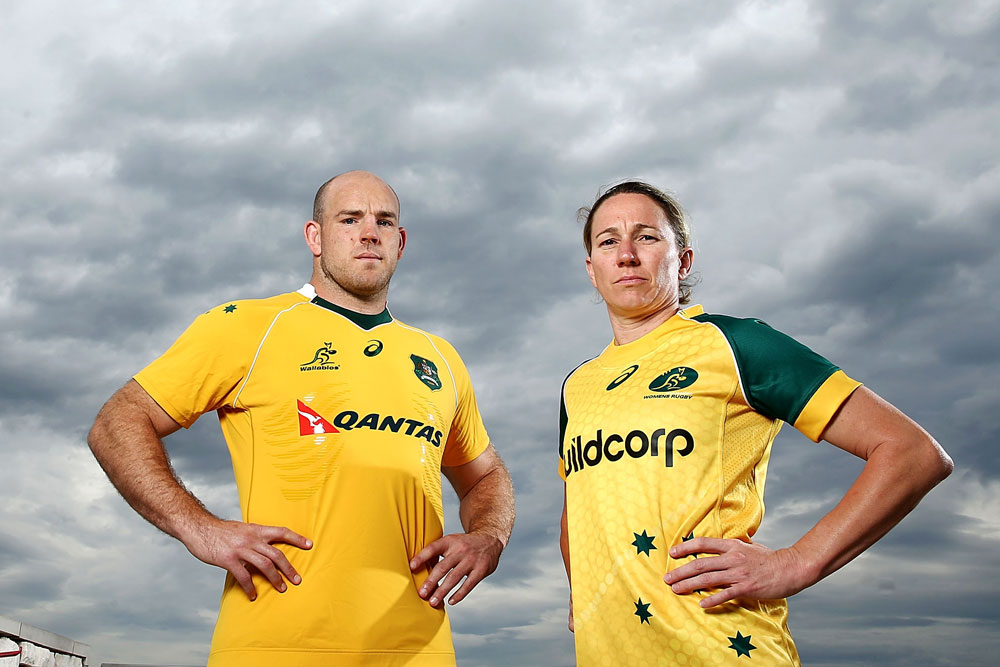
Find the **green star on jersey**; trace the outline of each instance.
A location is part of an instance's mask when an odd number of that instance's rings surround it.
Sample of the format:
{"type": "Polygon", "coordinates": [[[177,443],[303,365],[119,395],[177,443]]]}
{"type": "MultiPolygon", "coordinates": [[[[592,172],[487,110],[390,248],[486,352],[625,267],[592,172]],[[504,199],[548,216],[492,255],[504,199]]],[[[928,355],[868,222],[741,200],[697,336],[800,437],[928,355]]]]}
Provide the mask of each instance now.
{"type": "Polygon", "coordinates": [[[640,624],[644,623],[649,624],[649,619],[653,616],[648,610],[650,603],[643,603],[640,596],[634,604],[637,610],[633,613],[640,618],[640,624]]]}
{"type": "Polygon", "coordinates": [[[730,645],[728,648],[735,650],[738,657],[744,655],[748,657],[752,657],[749,652],[758,648],[750,643],[751,635],[743,636],[738,630],[735,637],[727,637],[730,641],[730,645]]]}
{"type": "Polygon", "coordinates": [[[653,543],[655,536],[649,536],[644,529],[642,534],[634,533],[635,539],[631,544],[637,548],[637,555],[640,553],[645,553],[645,555],[649,556],[651,550],[657,550],[653,543]]]}
{"type": "Polygon", "coordinates": [[[234,304],[230,304],[224,308],[224,312],[226,313],[230,313],[234,312],[237,308],[238,307],[234,304]]]}

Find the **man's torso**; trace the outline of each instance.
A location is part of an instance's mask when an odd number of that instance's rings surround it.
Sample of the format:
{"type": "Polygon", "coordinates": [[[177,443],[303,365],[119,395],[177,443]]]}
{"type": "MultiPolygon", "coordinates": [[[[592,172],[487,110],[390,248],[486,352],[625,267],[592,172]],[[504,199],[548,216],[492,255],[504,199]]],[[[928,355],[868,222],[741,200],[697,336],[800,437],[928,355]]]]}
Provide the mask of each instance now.
{"type": "MultiPolygon", "coordinates": [[[[314,540],[308,552],[279,545],[302,576],[302,584],[279,594],[263,577],[254,576],[259,598],[251,603],[230,575],[227,579],[210,660],[211,665],[296,664],[454,664],[448,621],[443,610],[433,609],[415,593],[427,573],[410,574],[408,562],[424,545],[443,535],[440,465],[465,463],[478,452],[454,451],[448,461],[445,452],[459,405],[459,390],[451,368],[461,362],[445,342],[393,320],[350,317],[295,294],[219,306],[203,316],[230,330],[235,348],[224,351],[227,360],[211,366],[207,374],[232,373],[232,381],[205,380],[223,386],[203,401],[217,409],[233,461],[244,522],[287,527],[314,540]]],[[[157,399],[159,375],[136,376],[157,399]]]]}

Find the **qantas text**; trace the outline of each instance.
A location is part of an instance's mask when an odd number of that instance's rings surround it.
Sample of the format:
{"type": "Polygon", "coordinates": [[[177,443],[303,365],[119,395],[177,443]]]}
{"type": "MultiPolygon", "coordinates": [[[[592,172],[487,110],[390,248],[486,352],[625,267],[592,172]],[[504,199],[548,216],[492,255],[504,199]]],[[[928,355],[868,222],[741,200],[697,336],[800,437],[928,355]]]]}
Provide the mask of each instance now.
{"type": "Polygon", "coordinates": [[[334,417],[333,424],[338,428],[347,431],[358,428],[365,428],[382,431],[389,430],[394,433],[402,432],[409,436],[416,438],[422,438],[436,447],[440,447],[443,435],[441,431],[419,420],[394,417],[390,415],[381,416],[377,413],[371,413],[362,417],[355,411],[347,410],[341,412],[334,417]]]}

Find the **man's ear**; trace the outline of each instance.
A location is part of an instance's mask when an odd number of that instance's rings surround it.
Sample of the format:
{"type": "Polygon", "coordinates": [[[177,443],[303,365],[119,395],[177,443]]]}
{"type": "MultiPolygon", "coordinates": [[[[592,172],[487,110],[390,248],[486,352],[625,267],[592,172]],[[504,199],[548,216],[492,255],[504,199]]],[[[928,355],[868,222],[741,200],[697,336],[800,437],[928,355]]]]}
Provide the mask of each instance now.
{"type": "Polygon", "coordinates": [[[319,223],[313,220],[309,220],[305,225],[303,231],[306,243],[314,257],[320,257],[322,253],[321,234],[322,227],[319,223]]]}

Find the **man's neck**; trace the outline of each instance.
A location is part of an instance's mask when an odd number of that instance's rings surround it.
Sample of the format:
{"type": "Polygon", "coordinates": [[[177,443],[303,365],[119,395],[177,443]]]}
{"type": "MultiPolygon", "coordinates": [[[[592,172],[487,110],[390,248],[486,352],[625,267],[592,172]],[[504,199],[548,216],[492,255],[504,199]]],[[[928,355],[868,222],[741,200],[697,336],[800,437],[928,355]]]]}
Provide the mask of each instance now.
{"type": "Polygon", "coordinates": [[[318,280],[314,274],[310,281],[317,295],[321,298],[340,307],[359,313],[369,315],[375,315],[381,313],[386,309],[387,299],[387,289],[375,295],[368,297],[351,293],[345,290],[339,285],[330,281],[318,280]]]}

